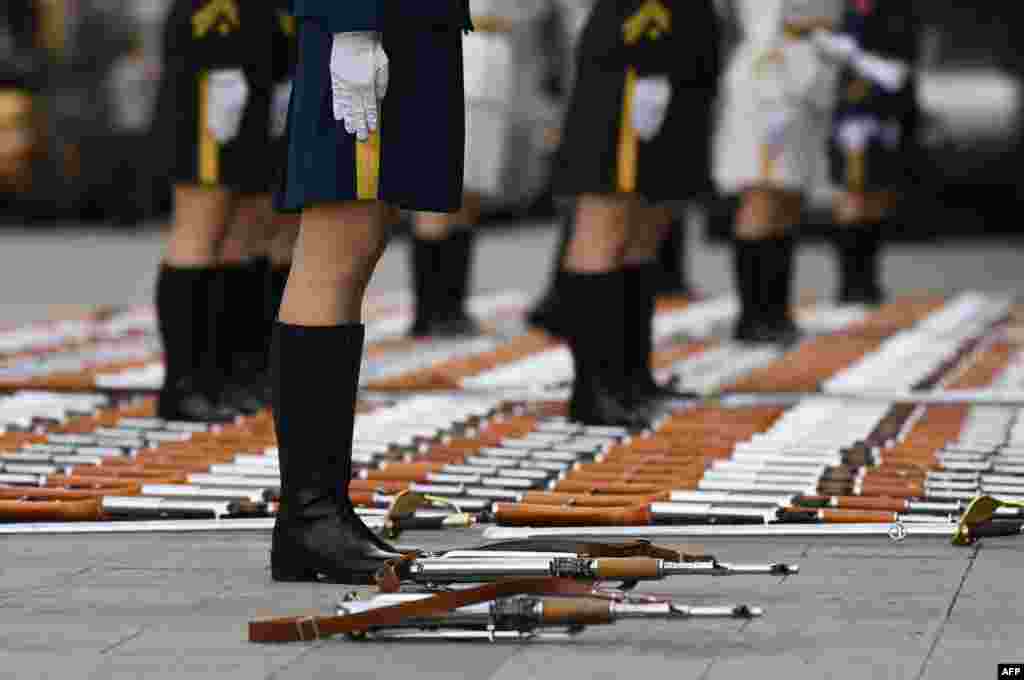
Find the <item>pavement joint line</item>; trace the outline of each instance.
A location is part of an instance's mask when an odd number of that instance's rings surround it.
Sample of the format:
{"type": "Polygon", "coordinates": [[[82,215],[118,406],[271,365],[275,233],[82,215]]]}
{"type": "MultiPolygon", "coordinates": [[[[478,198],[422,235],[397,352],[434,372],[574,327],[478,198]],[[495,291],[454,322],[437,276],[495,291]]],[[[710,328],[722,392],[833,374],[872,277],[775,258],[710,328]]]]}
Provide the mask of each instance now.
{"type": "Polygon", "coordinates": [[[129,635],[124,636],[120,639],[104,648],[99,651],[99,655],[106,655],[127,643],[139,637],[145,632],[146,627],[144,626],[137,629],[129,635]]]}
{"type": "Polygon", "coordinates": [[[981,550],[982,544],[978,543],[973,549],[958,586],[952,598],[942,621],[936,632],[928,651],[924,658],[919,673],[915,676],[915,680],[922,680],[932,658],[942,637],[945,628],[952,615],[953,611],[981,550]]]}
{"type": "Polygon", "coordinates": [[[704,669],[698,677],[697,680],[707,680],[714,666],[717,662],[721,656],[716,656],[710,660],[704,669]]]}
{"type": "Polygon", "coordinates": [[[282,677],[280,674],[285,672],[291,667],[314,651],[325,646],[326,641],[322,640],[314,642],[295,656],[273,670],[269,674],[265,676],[265,680],[278,680],[282,677]]]}
{"type": "Polygon", "coordinates": [[[22,595],[43,592],[51,588],[66,585],[68,580],[73,579],[91,572],[96,569],[96,565],[92,564],[78,569],[64,577],[58,582],[34,584],[23,588],[16,588],[12,590],[4,590],[0,591],[0,605],[5,604],[12,598],[22,595]]]}
{"type": "MultiPolygon", "coordinates": [[[[812,544],[806,543],[799,557],[801,562],[807,558],[812,548],[812,544]]],[[[778,585],[784,584],[788,579],[790,575],[789,573],[784,573],[781,578],[778,585]]],[[[750,622],[748,619],[740,629],[741,633],[750,622]]]]}

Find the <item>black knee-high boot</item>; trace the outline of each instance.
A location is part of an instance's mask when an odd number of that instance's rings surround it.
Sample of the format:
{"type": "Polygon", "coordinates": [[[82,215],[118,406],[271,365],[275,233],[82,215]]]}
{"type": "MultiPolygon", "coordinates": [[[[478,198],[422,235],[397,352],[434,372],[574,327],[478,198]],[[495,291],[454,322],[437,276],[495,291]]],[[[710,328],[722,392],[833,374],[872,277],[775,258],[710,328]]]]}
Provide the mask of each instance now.
{"type": "Polygon", "coordinates": [[[766,258],[770,266],[765,271],[765,279],[762,285],[772,293],[766,300],[771,311],[771,322],[780,343],[791,344],[799,339],[800,332],[792,317],[793,293],[795,282],[795,254],[796,240],[790,233],[768,241],[772,254],[766,258]]]}
{"type": "Polygon", "coordinates": [[[245,414],[256,413],[267,405],[264,398],[268,367],[267,355],[269,338],[267,334],[265,286],[269,264],[268,258],[255,258],[247,262],[218,268],[218,289],[215,294],[218,304],[211,323],[216,327],[216,352],[219,376],[223,382],[222,399],[224,403],[245,414]]]}
{"type": "Polygon", "coordinates": [[[790,236],[751,241],[738,239],[734,241],[734,263],[741,304],[740,317],[734,333],[735,339],[742,342],[790,345],[799,340],[799,330],[790,315],[790,310],[793,275],[794,241],[790,236]]]}
{"type": "Polygon", "coordinates": [[[740,313],[734,332],[734,339],[743,342],[756,342],[762,314],[759,286],[760,266],[763,256],[759,241],[744,240],[736,238],[733,242],[733,261],[735,282],[740,304],[740,313]]]}
{"type": "Polygon", "coordinates": [[[693,398],[693,394],[680,393],[656,382],[651,367],[651,355],[654,349],[653,336],[653,324],[656,308],[656,297],[662,281],[663,268],[660,262],[626,266],[624,272],[626,283],[626,345],[625,360],[631,403],[649,406],[660,409],[671,407],[673,402],[693,398]]]}
{"type": "Polygon", "coordinates": [[[410,249],[412,284],[415,301],[414,319],[409,334],[414,337],[427,337],[434,334],[434,329],[442,302],[443,290],[441,284],[441,247],[438,241],[419,238],[415,234],[411,236],[410,249]]]}
{"type": "Polygon", "coordinates": [[[568,342],[573,358],[575,374],[569,412],[569,419],[588,425],[618,426],[641,430],[649,425],[643,414],[630,405],[626,375],[626,321],[625,278],[622,271],[602,273],[563,272],[564,314],[571,314],[568,342]]]}
{"type": "Polygon", "coordinates": [[[672,222],[667,235],[660,245],[657,257],[657,261],[660,266],[660,274],[656,281],[657,285],[656,294],[692,297],[693,291],[688,279],[687,270],[685,259],[686,231],[686,223],[684,219],[677,219],[672,222]]]}
{"type": "Polygon", "coordinates": [[[438,298],[439,307],[435,330],[437,334],[443,337],[451,337],[477,335],[481,329],[466,311],[471,281],[475,234],[470,228],[455,227],[447,237],[439,242],[440,274],[443,284],[441,293],[438,298]]]}
{"type": "Polygon", "coordinates": [[[880,262],[882,239],[884,229],[883,222],[872,221],[854,224],[836,226],[833,235],[833,244],[837,252],[840,275],[838,303],[849,305],[864,305],[875,306],[883,303],[885,296],[881,283],[880,262]]]}
{"type": "Polygon", "coordinates": [[[212,317],[211,302],[215,279],[215,269],[206,267],[183,268],[164,265],[160,269],[156,286],[156,306],[159,330],[164,349],[165,379],[159,395],[157,413],[161,419],[219,423],[230,422],[239,414],[236,410],[218,405],[220,387],[215,378],[216,359],[211,340],[214,336],[210,323],[212,317]]]}
{"type": "Polygon", "coordinates": [[[562,265],[572,238],[574,229],[574,218],[571,214],[564,219],[560,230],[559,241],[547,289],[543,296],[527,314],[527,321],[530,325],[538,327],[556,337],[566,337],[567,329],[561,303],[562,299],[561,291],[563,275],[562,265]]]}
{"type": "Polygon", "coordinates": [[[329,327],[304,327],[278,323],[275,328],[271,352],[271,369],[274,398],[273,410],[281,475],[281,503],[273,532],[271,558],[272,576],[277,581],[307,581],[324,580],[337,583],[369,584],[380,567],[399,553],[372,533],[356,514],[348,496],[352,471],[352,445],[359,377],[365,331],[361,323],[329,327]]]}

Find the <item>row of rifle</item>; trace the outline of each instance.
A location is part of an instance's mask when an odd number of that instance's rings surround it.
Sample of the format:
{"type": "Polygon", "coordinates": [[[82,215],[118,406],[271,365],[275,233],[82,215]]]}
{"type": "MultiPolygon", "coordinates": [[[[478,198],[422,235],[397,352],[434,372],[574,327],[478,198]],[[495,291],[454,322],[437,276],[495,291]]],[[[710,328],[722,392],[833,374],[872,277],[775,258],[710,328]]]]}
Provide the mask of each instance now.
{"type": "Polygon", "coordinates": [[[433,554],[410,554],[388,565],[378,576],[379,593],[367,600],[350,593],[341,599],[335,616],[267,619],[249,622],[249,640],[262,643],[316,640],[340,634],[356,640],[409,640],[414,639],[516,641],[563,639],[581,633],[587,626],[608,625],[627,620],[693,621],[707,619],[750,619],[764,615],[761,607],[743,604],[689,606],[662,596],[632,592],[637,584],[687,576],[753,576],[782,578],[800,572],[797,564],[726,564],[709,555],[691,555],[645,543],[607,544],[548,541],[496,543],[469,550],[455,550],[433,554]],[[604,587],[607,582],[620,582],[619,588],[604,587]]]}

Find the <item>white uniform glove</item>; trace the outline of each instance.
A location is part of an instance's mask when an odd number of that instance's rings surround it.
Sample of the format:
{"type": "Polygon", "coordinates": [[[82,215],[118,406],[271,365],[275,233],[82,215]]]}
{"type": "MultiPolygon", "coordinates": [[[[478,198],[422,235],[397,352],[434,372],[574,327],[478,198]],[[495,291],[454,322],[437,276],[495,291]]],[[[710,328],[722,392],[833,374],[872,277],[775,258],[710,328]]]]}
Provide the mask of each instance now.
{"type": "Polygon", "coordinates": [[[882,58],[869,53],[862,53],[854,59],[852,66],[862,76],[891,92],[897,92],[902,89],[910,74],[909,66],[902,61],[882,58]]]}
{"type": "Polygon", "coordinates": [[[812,40],[817,49],[827,58],[852,68],[864,78],[890,91],[899,91],[905,84],[910,72],[909,66],[898,60],[887,59],[862,50],[854,39],[848,35],[819,30],[812,35],[812,40]]]}
{"type": "Polygon", "coordinates": [[[861,152],[866,149],[871,139],[880,133],[880,127],[878,122],[870,118],[858,118],[845,121],[838,128],[837,137],[842,149],[848,152],[861,152]]]}
{"type": "Polygon", "coordinates": [[[271,137],[275,139],[280,138],[285,132],[292,88],[292,82],[289,80],[275,85],[272,95],[271,107],[270,130],[271,137]]]}
{"type": "Polygon", "coordinates": [[[824,57],[830,60],[843,65],[850,64],[861,52],[859,45],[854,38],[846,34],[840,34],[821,29],[813,32],[811,38],[813,44],[824,57]]]}
{"type": "Polygon", "coordinates": [[[333,97],[333,109],[335,120],[343,121],[348,134],[355,134],[360,141],[366,141],[371,133],[377,130],[379,119],[379,103],[385,96],[388,83],[388,59],[382,47],[380,34],[376,32],[335,33],[330,60],[330,69],[333,97]]]}
{"type": "Polygon", "coordinates": [[[786,148],[790,143],[791,132],[796,121],[796,112],[792,108],[784,106],[763,106],[758,112],[757,121],[760,125],[761,143],[775,150],[786,148]]]}
{"type": "Polygon", "coordinates": [[[211,72],[208,77],[207,120],[206,127],[215,139],[222,144],[232,141],[239,133],[249,94],[249,87],[242,69],[226,69],[211,72]]]}
{"type": "Polygon", "coordinates": [[[632,124],[639,138],[643,141],[647,142],[657,137],[665,121],[672,96],[672,87],[667,76],[641,78],[637,80],[635,89],[632,113],[632,124]]]}

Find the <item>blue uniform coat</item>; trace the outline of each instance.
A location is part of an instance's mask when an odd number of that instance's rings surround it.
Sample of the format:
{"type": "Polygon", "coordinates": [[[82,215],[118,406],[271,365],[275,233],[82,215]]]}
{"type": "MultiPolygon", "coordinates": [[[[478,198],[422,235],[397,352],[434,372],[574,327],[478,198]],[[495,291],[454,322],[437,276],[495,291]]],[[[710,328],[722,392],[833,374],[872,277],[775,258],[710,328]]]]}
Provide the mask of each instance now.
{"type": "Polygon", "coordinates": [[[279,210],[293,212],[318,203],[375,198],[405,209],[454,213],[461,207],[465,135],[462,48],[462,31],[471,27],[466,0],[291,0],[291,10],[298,20],[298,61],[288,119],[288,152],[282,184],[276,203],[279,210]],[[381,31],[390,63],[389,89],[381,107],[380,134],[368,144],[359,144],[333,116],[329,63],[334,32],[381,31]]]}

